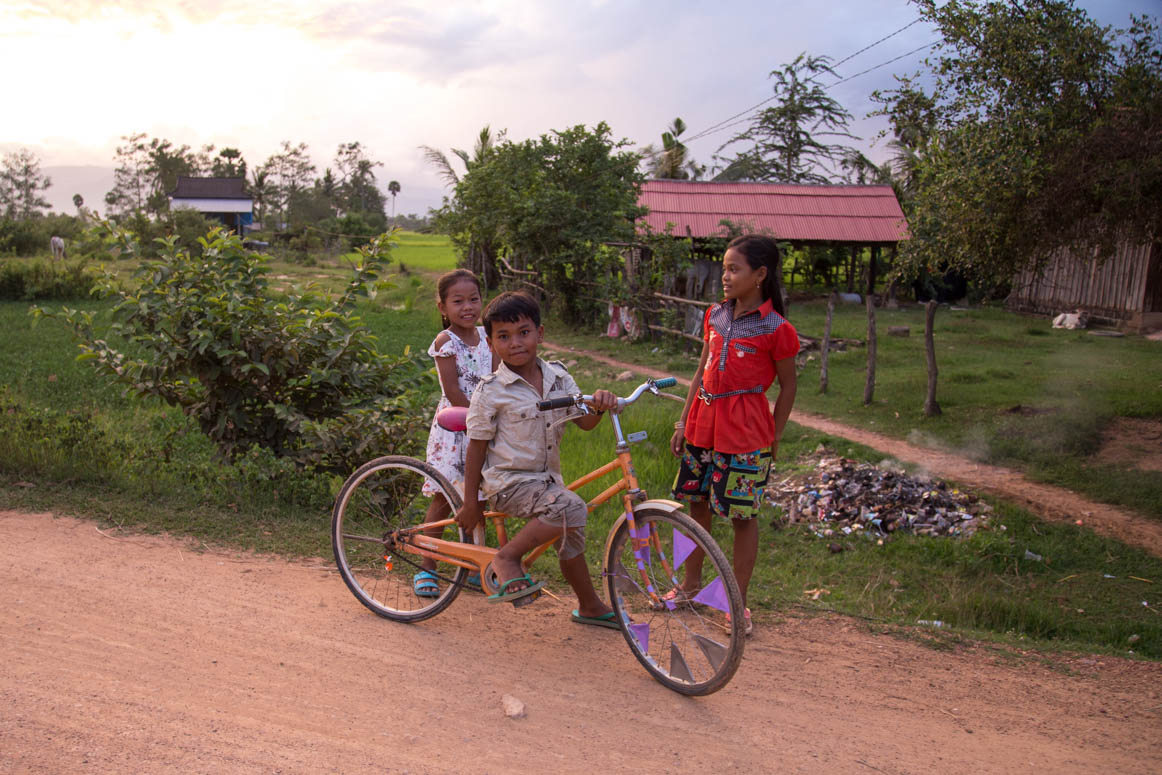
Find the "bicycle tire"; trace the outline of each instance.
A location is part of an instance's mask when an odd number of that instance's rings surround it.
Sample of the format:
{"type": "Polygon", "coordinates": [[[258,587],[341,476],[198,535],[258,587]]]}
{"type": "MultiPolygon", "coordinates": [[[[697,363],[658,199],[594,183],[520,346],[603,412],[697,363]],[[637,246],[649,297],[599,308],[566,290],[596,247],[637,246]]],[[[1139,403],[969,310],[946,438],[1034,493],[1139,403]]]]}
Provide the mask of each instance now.
{"type": "MultiPolygon", "coordinates": [[[[337,496],[332,514],[332,541],[335,560],[344,582],[358,600],[377,615],[399,622],[418,622],[436,615],[452,603],[460,591],[470,570],[450,563],[437,563],[437,594],[433,597],[421,597],[415,593],[413,577],[422,558],[400,548],[405,539],[397,531],[424,523],[429,498],[420,493],[424,480],[430,480],[448,501],[454,512],[461,504],[461,495],[438,471],[423,461],[403,456],[386,456],[369,461],[348,477],[337,496]]],[[[457,525],[458,540],[464,541],[464,533],[457,525]]]]}
{"type": "Polygon", "coordinates": [[[659,682],[682,695],[701,696],[718,691],[732,679],[742,659],[745,640],[745,619],[741,593],[731,566],[720,547],[703,528],[684,512],[644,504],[633,511],[639,537],[648,537],[648,546],[639,557],[640,542],[635,550],[628,520],[622,521],[608,541],[604,561],[606,589],[624,638],[640,663],[659,682]],[[662,603],[659,598],[679,588],[678,570],[693,547],[704,551],[702,593],[692,599],[662,603]]]}

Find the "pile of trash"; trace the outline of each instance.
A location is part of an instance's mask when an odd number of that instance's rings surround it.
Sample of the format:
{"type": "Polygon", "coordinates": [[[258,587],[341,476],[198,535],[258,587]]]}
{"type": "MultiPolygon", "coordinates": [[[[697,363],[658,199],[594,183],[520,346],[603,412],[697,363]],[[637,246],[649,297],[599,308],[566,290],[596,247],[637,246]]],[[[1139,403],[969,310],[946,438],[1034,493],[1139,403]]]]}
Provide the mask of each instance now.
{"type": "Polygon", "coordinates": [[[766,488],[765,497],[768,502],[781,508],[789,524],[806,524],[817,537],[822,538],[862,535],[880,540],[892,533],[909,533],[926,536],[968,536],[988,524],[992,508],[974,495],[951,488],[943,481],[908,475],[901,469],[885,463],[878,466],[842,458],[823,457],[808,478],[794,477],[766,488]]]}

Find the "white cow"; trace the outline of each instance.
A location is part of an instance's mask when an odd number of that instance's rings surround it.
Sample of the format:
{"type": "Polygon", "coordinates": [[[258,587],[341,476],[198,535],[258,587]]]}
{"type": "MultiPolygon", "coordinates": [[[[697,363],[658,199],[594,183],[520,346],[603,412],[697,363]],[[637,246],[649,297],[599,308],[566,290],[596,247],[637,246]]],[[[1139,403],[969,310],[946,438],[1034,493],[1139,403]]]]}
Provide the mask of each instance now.
{"type": "Polygon", "coordinates": [[[53,261],[65,259],[66,251],[65,242],[63,238],[53,235],[50,240],[50,246],[52,251],[53,261]]]}

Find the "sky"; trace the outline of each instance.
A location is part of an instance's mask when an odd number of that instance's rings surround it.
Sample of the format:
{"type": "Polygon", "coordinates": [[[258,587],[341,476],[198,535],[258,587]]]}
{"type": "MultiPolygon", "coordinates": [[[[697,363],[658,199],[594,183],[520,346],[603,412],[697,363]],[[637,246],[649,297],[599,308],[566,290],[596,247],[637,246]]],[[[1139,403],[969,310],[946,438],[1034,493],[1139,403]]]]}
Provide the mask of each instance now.
{"type": "MultiPolygon", "coordinates": [[[[850,130],[862,139],[851,142],[875,161],[886,159],[883,118],[869,118],[872,90],[893,87],[893,74],[913,74],[936,35],[906,0],[442,0],[308,0],[269,0],[257,4],[210,0],[15,0],[0,0],[0,71],[4,74],[4,110],[0,117],[0,153],[27,147],[54,181],[46,196],[58,211],[73,212],[73,193],[99,209],[112,180],[115,148],[134,131],[196,147],[238,147],[252,168],[279,150],[281,141],[306,142],[320,175],[341,143],[359,141],[376,162],[379,185],[400,181],[396,212],[423,214],[448,192],[418,146],[468,149],[485,124],[517,141],[578,124],[605,123],[636,147],[658,142],[673,118],[682,117],[691,138],[771,97],[770,72],[804,52],[831,56],[842,79],[830,92],[855,117],[850,130]]],[[[1127,27],[1131,13],[1162,16],[1162,0],[1082,0],[1076,3],[1102,24],[1127,27]]],[[[692,157],[704,165],[740,126],[727,126],[687,142],[692,157]]]]}

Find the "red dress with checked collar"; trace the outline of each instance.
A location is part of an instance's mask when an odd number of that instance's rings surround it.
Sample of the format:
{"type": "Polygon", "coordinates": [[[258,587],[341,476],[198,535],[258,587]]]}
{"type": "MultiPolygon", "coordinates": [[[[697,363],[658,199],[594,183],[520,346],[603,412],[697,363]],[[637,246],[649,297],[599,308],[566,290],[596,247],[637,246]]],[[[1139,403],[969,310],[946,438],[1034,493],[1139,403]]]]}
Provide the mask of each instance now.
{"type": "Polygon", "coordinates": [[[776,378],[775,362],[795,355],[799,350],[799,340],[794,327],[774,310],[769,298],[755,310],[734,319],[734,300],[727,300],[708,309],[704,319],[704,339],[708,344],[708,357],[702,376],[702,386],[709,394],[719,394],[761,386],[763,391],[714,399],[709,403],[696,399],[685,421],[685,439],[692,444],[726,454],[748,453],[769,447],[775,439],[774,421],[765,393],[776,378]]]}

